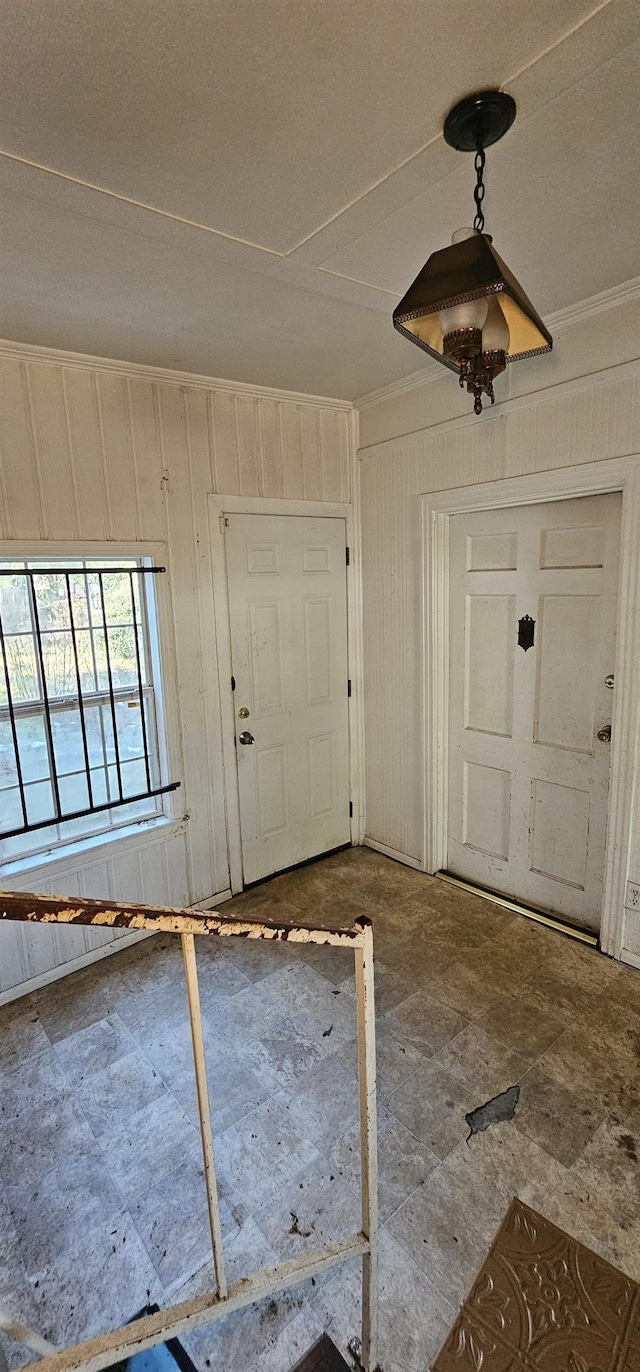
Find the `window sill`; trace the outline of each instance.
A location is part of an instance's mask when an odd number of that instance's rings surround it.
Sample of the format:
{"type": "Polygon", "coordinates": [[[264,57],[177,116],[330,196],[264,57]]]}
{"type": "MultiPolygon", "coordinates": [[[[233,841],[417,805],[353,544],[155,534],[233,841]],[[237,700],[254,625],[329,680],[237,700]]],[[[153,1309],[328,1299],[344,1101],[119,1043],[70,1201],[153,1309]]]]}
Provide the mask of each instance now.
{"type": "Polygon", "coordinates": [[[60,845],[47,851],[0,864],[0,880],[18,878],[25,874],[53,870],[61,866],[70,871],[76,871],[103,861],[107,861],[133,850],[178,836],[185,833],[185,819],[162,815],[155,818],[124,826],[110,833],[97,835],[60,845]]]}

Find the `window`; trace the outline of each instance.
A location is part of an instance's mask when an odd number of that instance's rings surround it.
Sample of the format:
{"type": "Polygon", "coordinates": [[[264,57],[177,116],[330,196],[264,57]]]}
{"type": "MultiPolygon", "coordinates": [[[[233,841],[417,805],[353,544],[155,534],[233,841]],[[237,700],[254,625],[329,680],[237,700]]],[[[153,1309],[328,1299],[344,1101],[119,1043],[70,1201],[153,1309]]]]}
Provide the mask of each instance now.
{"type": "Polygon", "coordinates": [[[153,670],[155,630],[153,576],[164,569],[148,566],[142,558],[94,561],[88,559],[33,561],[29,560],[0,561],[0,860],[6,862],[162,814],[162,795],[180,783],[163,784],[159,738],[158,693],[153,670]]]}

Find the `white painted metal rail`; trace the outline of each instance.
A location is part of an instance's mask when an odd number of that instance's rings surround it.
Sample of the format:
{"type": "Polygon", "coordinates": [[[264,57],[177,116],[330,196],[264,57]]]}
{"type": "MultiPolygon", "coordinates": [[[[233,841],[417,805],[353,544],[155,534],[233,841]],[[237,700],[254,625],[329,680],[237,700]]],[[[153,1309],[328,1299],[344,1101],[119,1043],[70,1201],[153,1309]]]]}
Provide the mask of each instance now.
{"type": "Polygon", "coordinates": [[[350,929],[241,920],[218,911],[197,914],[192,911],[164,907],[118,904],[33,894],[0,892],[0,920],[160,931],[180,935],[184,959],[216,1284],[215,1289],[67,1349],[48,1353],[24,1372],[97,1372],[168,1339],[179,1336],[350,1259],[362,1259],[362,1313],[361,1364],[365,1372],[374,1372],[377,1361],[377,1265],[378,1243],[376,1089],[373,931],[371,921],[361,917],[350,929]],[[362,1211],[361,1232],[228,1285],[226,1279],[195,950],[195,935],[257,939],[352,948],[355,960],[360,1116],[362,1211]]]}

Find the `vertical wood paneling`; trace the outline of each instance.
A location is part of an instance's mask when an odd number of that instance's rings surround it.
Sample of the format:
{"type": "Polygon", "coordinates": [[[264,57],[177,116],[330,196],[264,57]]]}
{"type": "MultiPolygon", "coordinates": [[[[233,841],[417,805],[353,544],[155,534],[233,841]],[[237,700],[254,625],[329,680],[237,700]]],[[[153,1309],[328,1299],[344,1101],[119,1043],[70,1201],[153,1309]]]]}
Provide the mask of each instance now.
{"type": "MultiPolygon", "coordinates": [[[[77,506],[78,537],[90,540],[106,540],[109,535],[109,527],[105,472],[105,455],[102,443],[97,404],[96,379],[92,373],[65,369],[61,374],[66,406],[69,448],[74,470],[77,506]]],[[[152,387],[146,386],[147,393],[152,387]]]]}
{"type": "Polygon", "coordinates": [[[25,377],[31,426],[31,441],[39,476],[42,504],[42,524],[45,536],[71,540],[78,537],[77,506],[73,456],[69,443],[64,391],[60,368],[50,368],[35,380],[32,368],[25,368],[25,377]]]}
{"type": "Polygon", "coordinates": [[[241,495],[262,494],[260,475],[260,459],[256,409],[257,403],[252,397],[236,396],[235,401],[235,411],[240,489],[241,495]]]}
{"type": "Polygon", "coordinates": [[[30,416],[26,391],[26,364],[8,361],[4,364],[3,395],[0,410],[0,441],[2,445],[2,487],[4,495],[4,507],[0,513],[4,537],[36,539],[46,536],[34,453],[30,416]]]}
{"type": "Polygon", "coordinates": [[[138,506],[128,409],[127,382],[125,378],[108,374],[97,377],[98,408],[104,457],[104,467],[109,517],[109,537],[113,539],[126,540],[139,538],[138,506]]]}
{"type": "MultiPolygon", "coordinates": [[[[166,544],[167,574],[166,596],[170,604],[177,670],[178,746],[175,773],[182,783],[178,803],[187,815],[171,839],[120,848],[116,839],[109,847],[109,859],[91,860],[91,853],[51,862],[0,882],[15,888],[183,905],[205,900],[228,887],[229,877],[222,789],[222,746],[207,508],[208,493],[340,501],[349,497],[348,415],[332,408],[173,384],[103,372],[5,360],[0,367],[0,537],[7,540],[151,541],[166,544]]],[[[105,931],[15,927],[0,926],[0,993],[122,936],[105,931]]]]}
{"type": "Polygon", "coordinates": [[[240,494],[240,485],[234,395],[225,392],[213,393],[211,401],[212,425],[214,448],[214,490],[226,494],[240,494]]]}
{"type": "Polygon", "coordinates": [[[280,406],[280,425],[282,448],[283,480],[283,491],[285,499],[304,499],[304,487],[300,414],[300,406],[283,403],[280,406]]]}

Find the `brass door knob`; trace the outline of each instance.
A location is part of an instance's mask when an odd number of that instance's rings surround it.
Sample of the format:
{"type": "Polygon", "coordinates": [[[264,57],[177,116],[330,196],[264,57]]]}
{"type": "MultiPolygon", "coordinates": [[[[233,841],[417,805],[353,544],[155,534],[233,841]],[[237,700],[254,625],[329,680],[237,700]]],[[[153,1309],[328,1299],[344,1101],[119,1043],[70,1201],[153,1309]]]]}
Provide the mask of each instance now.
{"type": "Polygon", "coordinates": [[[250,710],[246,707],[241,707],[238,711],[238,717],[241,719],[246,719],[250,717],[250,710]]]}

